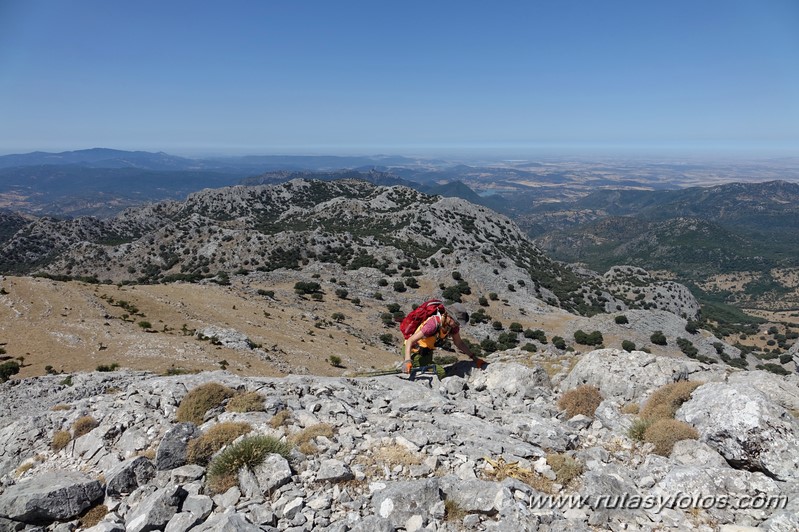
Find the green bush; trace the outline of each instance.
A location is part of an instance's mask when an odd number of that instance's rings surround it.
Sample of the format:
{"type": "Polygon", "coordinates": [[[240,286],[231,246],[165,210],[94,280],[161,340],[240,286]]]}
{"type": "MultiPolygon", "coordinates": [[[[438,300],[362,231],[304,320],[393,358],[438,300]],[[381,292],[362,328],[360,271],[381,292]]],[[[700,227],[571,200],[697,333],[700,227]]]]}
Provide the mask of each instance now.
{"type": "Polygon", "coordinates": [[[188,392],[181,402],[176,413],[176,420],[179,422],[192,422],[198,425],[203,423],[206,412],[212,408],[220,406],[227,399],[235,395],[235,391],[218,383],[207,383],[199,386],[188,392]]]}
{"type": "Polygon", "coordinates": [[[624,315],[619,315],[614,318],[616,324],[627,324],[629,323],[628,318],[624,315]]]}
{"type": "Polygon", "coordinates": [[[341,357],[337,355],[330,355],[328,359],[330,364],[335,367],[341,367],[342,361],[341,357]]]}
{"type": "Polygon", "coordinates": [[[650,337],[650,341],[654,344],[663,346],[667,345],[667,340],[665,336],[662,331],[658,330],[653,333],[650,337]]]}
{"type": "Polygon", "coordinates": [[[519,333],[523,332],[523,328],[521,324],[517,322],[512,322],[509,326],[509,330],[515,333],[519,333]]]}
{"type": "Polygon", "coordinates": [[[498,320],[492,322],[492,328],[495,330],[501,330],[503,329],[503,325],[500,320],[499,322],[498,320]]]}
{"type": "Polygon", "coordinates": [[[567,346],[564,339],[562,337],[558,336],[554,336],[552,339],[553,346],[560,350],[564,350],[567,346]]]}
{"type": "Polygon", "coordinates": [[[379,338],[384,344],[389,345],[393,344],[394,342],[394,336],[388,333],[383,333],[385,334],[381,334],[379,338]]]}
{"type": "Polygon", "coordinates": [[[297,294],[303,295],[308,294],[317,293],[321,290],[321,286],[319,283],[315,282],[300,281],[294,284],[294,289],[297,294]]]}
{"type": "Polygon", "coordinates": [[[230,445],[220,452],[210,463],[207,470],[208,485],[212,492],[220,492],[219,488],[226,486],[235,485],[238,472],[242,467],[254,468],[263,462],[269,454],[279,454],[288,460],[292,448],[290,444],[281,442],[278,438],[267,436],[255,436],[242,439],[237,444],[230,445]]]}
{"type": "Polygon", "coordinates": [[[5,382],[13,375],[18,373],[20,369],[19,363],[13,360],[10,360],[0,364],[0,382],[5,382]]]}
{"type": "Polygon", "coordinates": [[[393,288],[395,292],[404,292],[408,289],[406,289],[406,285],[401,281],[397,281],[393,283],[393,288]]]}
{"type": "Polygon", "coordinates": [[[114,371],[120,367],[121,366],[117,363],[113,363],[109,365],[99,365],[96,367],[96,371],[101,372],[110,372],[114,371]]]}
{"type": "Polygon", "coordinates": [[[601,345],[603,341],[603,336],[600,331],[594,331],[590,333],[586,333],[581,330],[577,330],[574,334],[574,338],[576,343],[583,345],[587,345],[592,346],[601,345]]]}
{"type": "Polygon", "coordinates": [[[636,350],[636,344],[633,342],[629,340],[623,340],[621,346],[623,350],[630,352],[636,350]]]}

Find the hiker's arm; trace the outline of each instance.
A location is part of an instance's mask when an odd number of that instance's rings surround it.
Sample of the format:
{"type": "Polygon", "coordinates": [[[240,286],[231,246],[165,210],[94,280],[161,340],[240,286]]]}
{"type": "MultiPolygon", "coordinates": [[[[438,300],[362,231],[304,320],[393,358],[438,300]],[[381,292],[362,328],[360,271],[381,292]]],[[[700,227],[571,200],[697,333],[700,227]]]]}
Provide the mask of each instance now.
{"type": "Polygon", "coordinates": [[[404,348],[404,360],[409,361],[411,360],[411,349],[413,345],[424,337],[424,335],[421,328],[405,341],[404,348]]]}
{"type": "Polygon", "coordinates": [[[460,351],[468,356],[473,359],[476,357],[462,339],[459,333],[453,333],[451,336],[452,340],[455,345],[460,351]]]}

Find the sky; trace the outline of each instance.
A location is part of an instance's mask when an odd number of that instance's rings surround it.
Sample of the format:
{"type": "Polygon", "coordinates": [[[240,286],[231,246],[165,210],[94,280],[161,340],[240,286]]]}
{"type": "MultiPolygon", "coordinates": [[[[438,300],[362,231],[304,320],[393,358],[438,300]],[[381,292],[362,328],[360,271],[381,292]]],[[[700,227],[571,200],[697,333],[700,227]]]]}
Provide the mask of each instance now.
{"type": "Polygon", "coordinates": [[[373,154],[524,153],[530,150],[718,150],[799,155],[799,2],[795,0],[639,0],[465,1],[226,1],[0,0],[0,153],[71,150],[98,147],[160,151],[181,155],[259,154],[373,154]]]}

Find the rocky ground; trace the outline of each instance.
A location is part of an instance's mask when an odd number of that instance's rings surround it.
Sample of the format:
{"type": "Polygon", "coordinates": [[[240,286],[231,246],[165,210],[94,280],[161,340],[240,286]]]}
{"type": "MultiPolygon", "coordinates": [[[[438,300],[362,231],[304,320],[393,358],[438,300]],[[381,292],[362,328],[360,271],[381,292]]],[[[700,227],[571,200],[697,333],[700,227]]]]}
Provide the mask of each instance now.
{"type": "Polygon", "coordinates": [[[31,378],[0,384],[0,490],[0,530],[184,531],[225,530],[531,530],[554,531],[607,530],[747,530],[792,531],[799,529],[799,420],[799,377],[730,368],[644,353],[604,349],[584,354],[572,368],[565,360],[559,369],[544,371],[546,355],[511,351],[494,354],[483,372],[462,362],[450,367],[448,378],[422,375],[412,381],[397,375],[362,378],[299,375],[282,378],[245,377],[222,371],[170,376],[128,371],[74,374],[69,384],[60,375],[31,378]],[[698,439],[679,440],[667,457],[656,453],[653,445],[629,437],[640,410],[661,386],[678,381],[702,382],[674,416],[695,428],[698,439]],[[291,447],[283,454],[268,454],[263,461],[232,462],[236,477],[229,486],[213,482],[221,454],[207,466],[188,462],[192,443],[225,422],[248,423],[248,433],[221,450],[240,449],[252,435],[268,436],[291,447]],[[197,387],[213,383],[259,394],[263,406],[256,411],[234,412],[222,405],[207,411],[198,423],[176,421],[179,409],[197,387]],[[568,417],[558,404],[565,393],[587,384],[598,388],[603,399],[592,415],[568,417]]]}

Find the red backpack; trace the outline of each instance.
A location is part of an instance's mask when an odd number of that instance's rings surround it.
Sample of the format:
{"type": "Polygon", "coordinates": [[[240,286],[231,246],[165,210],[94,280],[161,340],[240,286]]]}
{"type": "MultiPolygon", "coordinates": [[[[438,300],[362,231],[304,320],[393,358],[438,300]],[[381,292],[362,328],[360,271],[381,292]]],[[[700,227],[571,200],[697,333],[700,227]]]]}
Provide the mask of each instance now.
{"type": "Polygon", "coordinates": [[[400,329],[405,339],[411,337],[422,323],[431,316],[437,313],[445,313],[445,308],[443,302],[439,300],[430,300],[423,303],[413,310],[404,318],[400,324],[400,329]]]}

